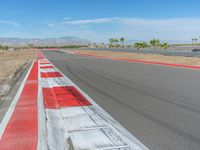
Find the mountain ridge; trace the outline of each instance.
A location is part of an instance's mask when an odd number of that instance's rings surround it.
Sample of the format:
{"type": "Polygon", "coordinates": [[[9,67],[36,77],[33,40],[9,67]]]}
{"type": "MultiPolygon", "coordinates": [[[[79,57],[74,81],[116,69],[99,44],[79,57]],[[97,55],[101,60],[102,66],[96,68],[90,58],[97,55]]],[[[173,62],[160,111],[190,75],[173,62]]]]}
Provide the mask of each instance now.
{"type": "Polygon", "coordinates": [[[71,45],[86,45],[90,43],[91,43],[91,41],[84,39],[79,38],[74,36],[65,36],[67,37],[50,38],[19,38],[15,37],[14,38],[4,37],[0,37],[0,45],[15,46],[27,46],[28,44],[32,44],[36,46],[54,46],[71,45]]]}

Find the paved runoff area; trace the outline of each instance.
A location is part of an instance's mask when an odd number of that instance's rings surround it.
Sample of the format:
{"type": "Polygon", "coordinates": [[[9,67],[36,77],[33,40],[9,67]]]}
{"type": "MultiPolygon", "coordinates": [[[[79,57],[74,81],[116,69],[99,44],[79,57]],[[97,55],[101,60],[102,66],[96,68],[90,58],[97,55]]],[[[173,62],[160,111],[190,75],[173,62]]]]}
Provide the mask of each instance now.
{"type": "Polygon", "coordinates": [[[132,134],[121,125],[106,112],[91,98],[76,85],[66,76],[53,65],[48,59],[44,57],[39,50],[35,59],[31,67],[21,85],[13,101],[5,115],[0,125],[0,149],[3,150],[61,150],[102,150],[147,150],[149,149],[132,134]]]}

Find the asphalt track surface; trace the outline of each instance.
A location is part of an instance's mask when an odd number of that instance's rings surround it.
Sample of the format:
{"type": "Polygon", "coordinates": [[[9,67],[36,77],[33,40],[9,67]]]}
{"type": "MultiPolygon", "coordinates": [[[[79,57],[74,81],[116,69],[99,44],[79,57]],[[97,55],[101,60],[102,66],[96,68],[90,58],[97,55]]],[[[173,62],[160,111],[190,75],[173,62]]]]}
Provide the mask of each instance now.
{"type": "Polygon", "coordinates": [[[43,53],[51,62],[100,105],[104,109],[145,145],[152,150],[200,150],[200,71],[196,70],[173,67],[168,67],[156,65],[150,65],[139,63],[133,63],[103,59],[99,59],[91,57],[68,54],[64,52],[52,51],[43,51],[43,53]]]}

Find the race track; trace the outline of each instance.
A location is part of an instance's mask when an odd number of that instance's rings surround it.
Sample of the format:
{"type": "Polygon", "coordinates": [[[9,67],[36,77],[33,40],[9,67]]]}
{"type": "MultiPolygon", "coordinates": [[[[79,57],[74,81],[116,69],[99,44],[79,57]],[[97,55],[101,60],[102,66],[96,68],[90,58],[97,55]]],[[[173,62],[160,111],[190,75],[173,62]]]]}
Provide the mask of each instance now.
{"type": "Polygon", "coordinates": [[[64,52],[52,51],[42,51],[45,56],[61,71],[67,76],[86,93],[93,99],[105,110],[112,116],[145,145],[151,150],[200,150],[200,71],[198,70],[186,69],[174,67],[167,67],[156,65],[150,65],[138,63],[133,63],[103,59],[99,59],[91,57],[68,54],[64,52]]]}

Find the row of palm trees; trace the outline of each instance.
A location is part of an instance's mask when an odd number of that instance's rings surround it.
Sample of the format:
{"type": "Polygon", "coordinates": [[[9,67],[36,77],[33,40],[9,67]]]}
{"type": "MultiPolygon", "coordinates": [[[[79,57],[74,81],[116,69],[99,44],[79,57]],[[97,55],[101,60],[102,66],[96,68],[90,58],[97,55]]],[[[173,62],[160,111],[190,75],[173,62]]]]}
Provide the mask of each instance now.
{"type": "Polygon", "coordinates": [[[166,43],[161,43],[159,39],[152,39],[152,41],[151,39],[149,43],[145,42],[138,42],[134,43],[134,47],[139,50],[139,49],[146,48],[150,47],[155,49],[160,47],[164,49],[165,49],[169,48],[169,44],[165,42],[166,43]]]}
{"type": "Polygon", "coordinates": [[[123,49],[124,45],[125,39],[126,38],[122,37],[119,39],[113,38],[109,39],[109,47],[113,48],[111,47],[117,47],[121,46],[123,49]],[[120,42],[121,42],[121,45],[117,44],[120,42]]]}
{"type": "MultiPolygon", "coordinates": [[[[139,49],[143,48],[147,48],[150,47],[155,49],[160,47],[164,49],[165,49],[169,48],[169,44],[165,42],[166,43],[161,43],[159,39],[151,39],[149,43],[145,42],[138,42],[134,43],[134,47],[139,50],[139,49]]],[[[110,48],[117,47],[117,48],[119,47],[124,48],[125,46],[124,47],[125,38],[123,37],[119,38],[121,39],[113,38],[109,39],[109,46],[110,48]],[[120,42],[121,44],[118,43],[120,42]]]]}
{"type": "Polygon", "coordinates": [[[0,50],[8,50],[10,48],[8,46],[4,46],[0,45],[0,50]]]}

